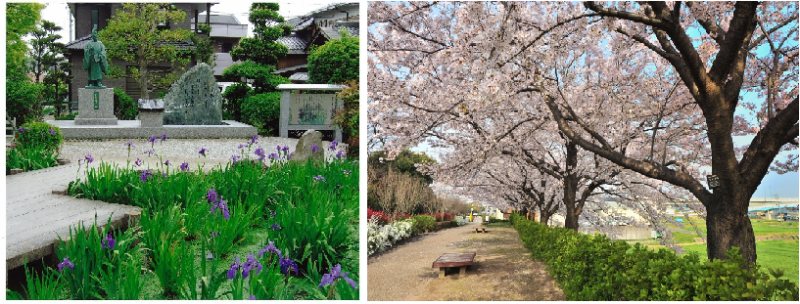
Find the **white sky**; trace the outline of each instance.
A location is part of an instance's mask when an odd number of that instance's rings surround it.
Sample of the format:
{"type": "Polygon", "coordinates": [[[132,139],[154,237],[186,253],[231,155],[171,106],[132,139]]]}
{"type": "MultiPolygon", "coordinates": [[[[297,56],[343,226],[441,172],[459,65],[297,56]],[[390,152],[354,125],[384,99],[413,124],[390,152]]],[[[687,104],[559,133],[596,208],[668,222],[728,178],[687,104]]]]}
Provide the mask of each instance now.
{"type": "MultiPolygon", "coordinates": [[[[67,1],[49,1],[46,8],[41,11],[42,19],[54,22],[63,29],[59,34],[63,37],[60,42],[66,43],[75,38],[70,39],[70,13],[67,5],[67,1]]],[[[241,23],[249,25],[248,30],[248,36],[252,36],[252,24],[248,22],[249,9],[253,1],[249,0],[239,1],[224,0],[226,1],[212,1],[218,3],[211,7],[212,12],[229,13],[234,14],[241,23]]],[[[341,2],[343,1],[313,1],[294,1],[290,2],[284,1],[277,1],[280,6],[280,13],[287,20],[295,16],[299,16],[323,7],[331,3],[341,2]]],[[[175,2],[198,2],[196,1],[172,1],[175,2]]],[[[187,16],[187,18],[192,18],[192,16],[187,16]]]]}

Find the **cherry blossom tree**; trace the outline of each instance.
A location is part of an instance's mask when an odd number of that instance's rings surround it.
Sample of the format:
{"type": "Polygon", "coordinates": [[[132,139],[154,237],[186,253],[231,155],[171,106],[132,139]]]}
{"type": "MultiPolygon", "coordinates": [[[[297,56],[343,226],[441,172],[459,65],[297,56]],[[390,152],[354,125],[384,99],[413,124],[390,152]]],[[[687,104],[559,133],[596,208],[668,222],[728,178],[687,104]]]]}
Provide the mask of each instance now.
{"type": "MultiPolygon", "coordinates": [[[[778,171],[796,171],[796,155],[784,163],[774,161],[780,150],[797,151],[797,84],[790,75],[797,70],[797,3],[691,3],[670,2],[597,4],[593,3],[464,3],[463,2],[370,3],[369,59],[370,122],[375,126],[375,137],[392,138],[384,147],[390,151],[421,143],[454,149],[448,160],[432,170],[452,173],[476,168],[499,153],[522,157],[537,132],[550,133],[550,138],[561,138],[566,149],[586,150],[619,167],[602,164],[600,172],[624,174],[623,183],[616,187],[643,186],[675,200],[700,201],[707,217],[709,258],[724,258],[724,252],[736,245],[748,262],[755,262],[755,240],[746,211],[750,198],[771,166],[778,171]],[[736,150],[731,136],[749,132],[756,134],[749,146],[736,150]],[[720,178],[720,187],[711,192],[703,183],[708,168],[720,178]],[[773,101],[768,103],[742,99],[746,90],[758,92],[773,101]],[[736,109],[767,113],[754,122],[736,109]],[[758,52],[759,46],[767,46],[774,51],[758,52]],[[551,131],[547,124],[557,123],[557,131],[551,131]],[[757,68],[750,57],[763,64],[757,68]],[[754,82],[745,88],[745,79],[754,82]]],[[[560,163],[567,172],[573,168],[568,160],[560,163]]]]}

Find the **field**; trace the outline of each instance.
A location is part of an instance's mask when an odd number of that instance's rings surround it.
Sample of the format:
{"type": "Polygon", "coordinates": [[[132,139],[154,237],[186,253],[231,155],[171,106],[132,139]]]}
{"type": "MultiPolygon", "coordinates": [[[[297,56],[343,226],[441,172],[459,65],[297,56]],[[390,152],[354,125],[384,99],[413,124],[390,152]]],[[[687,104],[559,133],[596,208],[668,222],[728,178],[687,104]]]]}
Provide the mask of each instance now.
{"type": "MultiPolygon", "coordinates": [[[[798,241],[797,237],[800,231],[797,222],[782,222],[762,220],[751,220],[756,237],[757,263],[762,266],[763,271],[767,271],[766,268],[778,269],[784,271],[784,277],[795,283],[799,283],[798,273],[800,269],[798,262],[798,241]]],[[[698,235],[690,223],[685,223],[683,227],[671,226],[675,242],[688,252],[698,252],[702,259],[707,259],[706,250],[706,244],[696,242],[698,235]]],[[[629,243],[640,243],[652,248],[664,247],[655,240],[633,240],[629,243]]],[[[705,222],[698,218],[690,218],[705,236],[706,230],[705,222]]]]}

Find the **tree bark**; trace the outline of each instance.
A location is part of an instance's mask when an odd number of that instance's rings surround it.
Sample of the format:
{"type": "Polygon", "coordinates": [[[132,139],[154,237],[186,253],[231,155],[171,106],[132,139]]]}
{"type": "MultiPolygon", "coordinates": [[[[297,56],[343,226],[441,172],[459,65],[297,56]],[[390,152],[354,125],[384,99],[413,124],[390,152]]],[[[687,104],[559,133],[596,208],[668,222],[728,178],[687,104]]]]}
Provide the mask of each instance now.
{"type": "Polygon", "coordinates": [[[707,251],[708,259],[727,259],[724,253],[734,247],[738,247],[740,253],[748,264],[753,263],[757,260],[755,238],[752,226],[749,218],[747,215],[746,207],[749,202],[749,196],[739,195],[732,193],[726,194],[718,193],[715,198],[721,202],[725,201],[740,206],[745,205],[744,211],[742,208],[731,208],[731,206],[724,204],[712,204],[712,207],[708,208],[707,219],[707,251]]]}
{"type": "Polygon", "coordinates": [[[578,229],[578,218],[580,215],[580,208],[577,208],[576,203],[576,197],[578,189],[579,177],[575,176],[575,168],[577,164],[578,149],[576,145],[573,141],[567,139],[566,145],[566,173],[564,176],[564,192],[563,199],[566,209],[565,226],[563,227],[577,231],[578,229]]]}

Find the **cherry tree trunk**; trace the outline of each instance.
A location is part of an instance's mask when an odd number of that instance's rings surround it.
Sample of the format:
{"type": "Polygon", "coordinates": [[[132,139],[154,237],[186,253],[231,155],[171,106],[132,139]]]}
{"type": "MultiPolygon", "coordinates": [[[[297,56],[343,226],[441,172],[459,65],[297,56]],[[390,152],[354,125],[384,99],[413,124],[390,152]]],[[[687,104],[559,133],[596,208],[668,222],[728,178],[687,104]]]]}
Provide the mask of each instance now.
{"type": "Polygon", "coordinates": [[[729,192],[722,192],[718,190],[714,197],[715,202],[711,204],[707,204],[707,217],[706,221],[707,229],[707,253],[709,259],[727,259],[725,252],[733,247],[738,247],[740,253],[748,264],[755,263],[757,257],[756,250],[755,237],[750,219],[747,215],[747,206],[749,205],[750,197],[746,190],[739,189],[729,192]]]}
{"type": "Polygon", "coordinates": [[[552,212],[540,211],[540,220],[539,222],[544,224],[547,225],[550,218],[551,218],[554,213],[552,212]]]}
{"type": "Polygon", "coordinates": [[[566,174],[564,175],[563,186],[564,193],[563,196],[563,201],[566,208],[565,226],[563,227],[577,231],[578,229],[578,218],[580,215],[580,210],[577,206],[576,198],[578,190],[579,178],[574,174],[578,161],[577,162],[578,150],[577,145],[572,141],[568,141],[566,145],[566,174]]]}

